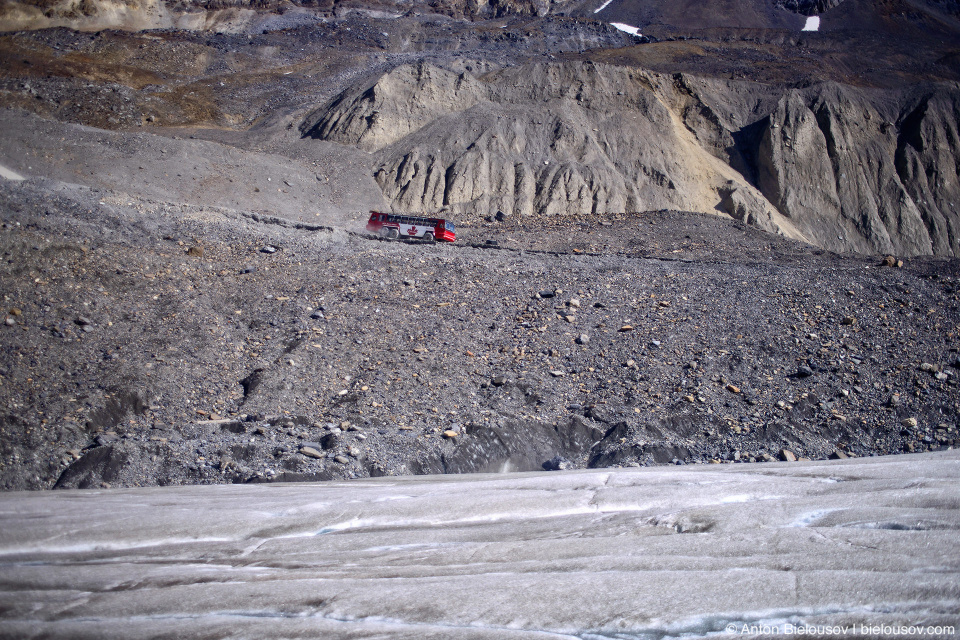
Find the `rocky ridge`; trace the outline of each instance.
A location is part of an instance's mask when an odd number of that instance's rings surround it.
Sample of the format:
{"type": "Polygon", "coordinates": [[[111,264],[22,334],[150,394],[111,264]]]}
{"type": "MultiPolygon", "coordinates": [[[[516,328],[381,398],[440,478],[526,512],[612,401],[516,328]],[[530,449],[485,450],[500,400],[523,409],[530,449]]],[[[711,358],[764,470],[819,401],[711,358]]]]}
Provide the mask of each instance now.
{"type": "Polygon", "coordinates": [[[958,155],[956,87],[944,85],[918,88],[896,96],[833,84],[791,89],[780,95],[755,84],[658,74],[603,65],[570,62],[518,66],[489,72],[452,71],[423,63],[397,67],[366,86],[350,89],[306,118],[301,128],[306,136],[347,145],[377,154],[375,177],[386,198],[397,210],[446,211],[452,216],[476,220],[497,212],[502,216],[607,215],[664,208],[727,214],[756,226],[832,250],[905,255],[958,255],[958,155]]]}
{"type": "Polygon", "coordinates": [[[89,31],[108,29],[138,30],[171,28],[201,31],[213,30],[223,33],[292,28],[354,13],[376,17],[389,17],[426,13],[461,19],[478,20],[514,16],[541,17],[561,11],[569,3],[563,0],[433,0],[429,2],[396,0],[369,0],[362,2],[334,0],[85,0],[9,0],[0,11],[0,30],[40,29],[63,26],[89,31]]]}
{"type": "Polygon", "coordinates": [[[777,0],[776,4],[788,10],[808,16],[817,15],[833,8],[840,4],[844,0],[777,0]]]}

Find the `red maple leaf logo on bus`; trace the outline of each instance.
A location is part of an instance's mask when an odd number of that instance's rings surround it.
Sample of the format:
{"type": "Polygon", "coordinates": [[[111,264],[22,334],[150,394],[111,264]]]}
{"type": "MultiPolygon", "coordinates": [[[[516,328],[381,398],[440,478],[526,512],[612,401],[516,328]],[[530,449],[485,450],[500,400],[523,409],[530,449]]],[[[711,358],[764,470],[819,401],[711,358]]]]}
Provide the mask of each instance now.
{"type": "Polygon", "coordinates": [[[416,226],[411,226],[409,229],[409,235],[415,235],[417,234],[417,230],[416,226]]]}

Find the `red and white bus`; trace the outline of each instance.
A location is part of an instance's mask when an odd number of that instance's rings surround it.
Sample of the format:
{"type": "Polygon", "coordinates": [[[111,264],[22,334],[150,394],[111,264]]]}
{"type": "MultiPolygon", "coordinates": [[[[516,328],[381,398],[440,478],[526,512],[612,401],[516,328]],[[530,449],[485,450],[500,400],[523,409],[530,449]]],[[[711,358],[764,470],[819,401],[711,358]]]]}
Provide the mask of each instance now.
{"type": "Polygon", "coordinates": [[[453,223],[444,219],[402,214],[385,213],[372,211],[366,229],[389,239],[395,239],[400,237],[421,238],[429,242],[437,241],[454,242],[456,238],[455,228],[453,223]]]}

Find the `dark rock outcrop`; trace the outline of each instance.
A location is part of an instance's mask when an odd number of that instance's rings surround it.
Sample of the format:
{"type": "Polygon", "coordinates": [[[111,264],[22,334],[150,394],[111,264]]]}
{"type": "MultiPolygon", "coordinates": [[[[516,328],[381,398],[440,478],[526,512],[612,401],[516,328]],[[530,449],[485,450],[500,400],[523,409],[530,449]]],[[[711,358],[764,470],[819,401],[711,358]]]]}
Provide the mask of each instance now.
{"type": "Polygon", "coordinates": [[[829,10],[843,2],[843,0],[775,0],[775,4],[779,7],[807,16],[814,16],[829,10]]]}

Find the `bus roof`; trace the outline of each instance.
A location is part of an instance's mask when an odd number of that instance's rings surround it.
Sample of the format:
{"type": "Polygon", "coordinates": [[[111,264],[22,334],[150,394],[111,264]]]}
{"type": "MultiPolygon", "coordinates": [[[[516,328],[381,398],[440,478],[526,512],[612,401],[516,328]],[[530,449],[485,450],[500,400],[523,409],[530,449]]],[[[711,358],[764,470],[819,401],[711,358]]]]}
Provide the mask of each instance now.
{"type": "Polygon", "coordinates": [[[389,213],[385,212],[371,211],[371,214],[386,215],[388,220],[404,219],[427,222],[434,224],[438,222],[444,222],[445,218],[439,218],[422,215],[399,213],[389,213]]]}

